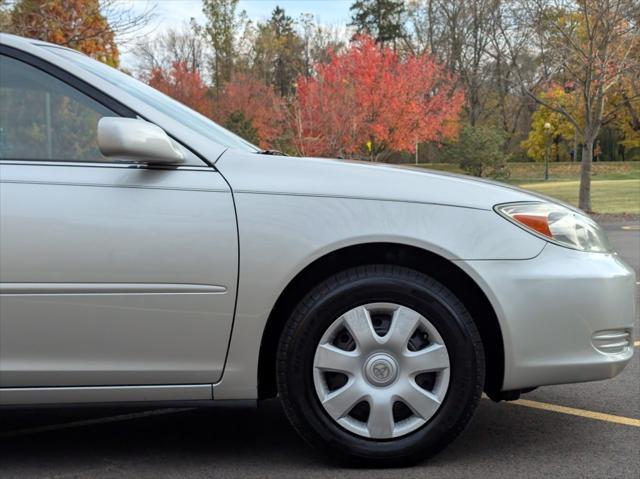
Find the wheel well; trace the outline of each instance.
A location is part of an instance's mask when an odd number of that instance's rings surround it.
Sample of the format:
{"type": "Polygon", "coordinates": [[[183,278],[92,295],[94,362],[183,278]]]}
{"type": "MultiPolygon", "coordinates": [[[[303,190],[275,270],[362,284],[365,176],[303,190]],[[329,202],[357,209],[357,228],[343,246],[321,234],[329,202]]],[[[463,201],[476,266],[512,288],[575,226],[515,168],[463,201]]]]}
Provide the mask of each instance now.
{"type": "Polygon", "coordinates": [[[504,370],[504,350],[501,330],[494,310],[485,294],[467,274],[452,262],[434,253],[411,246],[389,243],[369,243],[348,247],[329,253],[310,264],[289,283],[278,299],[268,319],[261,343],[258,372],[258,394],[260,399],[276,396],[277,390],[275,369],[278,344],[281,332],[287,319],[304,295],[323,280],[343,270],[366,264],[391,264],[415,269],[439,281],[452,291],[463,303],[473,317],[481,336],[485,352],[486,368],[485,391],[491,395],[499,392],[502,386],[504,370]]]}

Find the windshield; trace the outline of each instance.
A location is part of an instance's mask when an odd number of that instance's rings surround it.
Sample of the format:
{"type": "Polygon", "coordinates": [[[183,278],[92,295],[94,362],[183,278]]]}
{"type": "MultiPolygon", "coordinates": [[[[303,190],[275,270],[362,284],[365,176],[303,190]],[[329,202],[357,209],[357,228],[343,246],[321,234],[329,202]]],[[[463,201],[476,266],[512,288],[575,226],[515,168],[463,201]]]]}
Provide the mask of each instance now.
{"type": "Polygon", "coordinates": [[[217,143],[225,147],[254,153],[261,151],[258,147],[220,126],[206,117],[196,112],[157,90],[130,76],[78,52],[64,48],[54,47],[47,47],[56,54],[69,60],[81,68],[105,80],[186,126],[217,143]]]}

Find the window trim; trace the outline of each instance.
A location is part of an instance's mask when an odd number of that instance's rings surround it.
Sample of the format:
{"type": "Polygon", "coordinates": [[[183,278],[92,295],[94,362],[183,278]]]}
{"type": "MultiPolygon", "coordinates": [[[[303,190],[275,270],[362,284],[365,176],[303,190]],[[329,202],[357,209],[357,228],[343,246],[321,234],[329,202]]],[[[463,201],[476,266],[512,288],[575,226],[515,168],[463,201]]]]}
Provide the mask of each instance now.
{"type": "MultiPolygon", "coordinates": [[[[57,66],[32,54],[0,43],[0,54],[26,64],[56,78],[63,83],[90,98],[121,117],[148,120],[144,117],[111,96],[96,88],[85,81],[57,66]]],[[[140,168],[147,169],[157,169],[153,166],[133,161],[129,162],[112,162],[108,161],[100,162],[95,162],[68,160],[60,161],[53,160],[11,159],[0,158],[0,163],[11,162],[28,162],[29,164],[46,162],[51,163],[71,163],[92,166],[135,165],[140,168]]],[[[165,131],[168,135],[202,162],[202,166],[208,169],[215,169],[212,164],[182,142],[173,137],[170,133],[165,131]]],[[[181,165],[197,167],[201,165],[181,165]]]]}
{"type": "Polygon", "coordinates": [[[0,165],[13,166],[29,166],[35,163],[41,166],[64,167],[82,167],[105,168],[130,169],[168,170],[191,171],[215,171],[215,169],[208,165],[158,165],[130,162],[103,162],[81,161],[66,160],[62,161],[53,160],[31,159],[8,159],[0,159],[0,165]]]}
{"type": "Polygon", "coordinates": [[[138,114],[115,99],[78,78],[66,71],[48,62],[29,53],[4,45],[0,45],[0,55],[5,55],[18,61],[22,62],[58,79],[70,87],[75,89],[122,117],[135,118],[140,116],[138,114]]]}

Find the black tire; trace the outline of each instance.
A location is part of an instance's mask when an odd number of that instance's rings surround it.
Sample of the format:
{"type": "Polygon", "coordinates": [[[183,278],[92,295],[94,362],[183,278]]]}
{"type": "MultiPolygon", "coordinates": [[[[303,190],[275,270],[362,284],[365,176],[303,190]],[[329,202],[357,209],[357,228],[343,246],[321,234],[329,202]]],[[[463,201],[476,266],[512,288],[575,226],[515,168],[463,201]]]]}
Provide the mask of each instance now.
{"type": "Polygon", "coordinates": [[[482,393],[485,373],[484,351],[479,333],[469,313],[461,302],[444,286],[430,277],[410,269],[388,265],[367,265],[343,271],[324,281],[305,296],[288,319],[280,340],[277,358],[277,374],[278,390],[285,412],[295,429],[308,443],[326,453],[331,460],[378,467],[406,465],[428,458],[442,449],[462,432],[471,418],[482,393]],[[371,302],[391,302],[409,307],[423,315],[437,328],[445,343],[450,357],[450,383],[445,398],[435,415],[420,428],[404,436],[392,439],[380,440],[365,438],[352,433],[335,422],[324,410],[316,393],[313,378],[313,360],[316,348],[323,334],[336,319],[352,308],[371,302]]]}

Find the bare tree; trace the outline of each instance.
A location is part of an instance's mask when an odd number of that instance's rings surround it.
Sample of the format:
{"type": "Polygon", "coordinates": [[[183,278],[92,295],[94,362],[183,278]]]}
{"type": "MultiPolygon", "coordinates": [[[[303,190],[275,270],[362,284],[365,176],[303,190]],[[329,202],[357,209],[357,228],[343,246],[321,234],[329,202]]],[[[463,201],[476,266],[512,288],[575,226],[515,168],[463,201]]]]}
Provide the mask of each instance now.
{"type": "Polygon", "coordinates": [[[495,104],[490,105],[487,114],[497,122],[505,134],[505,150],[521,139],[521,133],[528,129],[530,118],[534,110],[532,102],[512,80],[516,77],[515,68],[519,68],[519,72],[524,78],[531,79],[534,74],[533,66],[534,62],[528,51],[530,36],[528,30],[521,27],[512,16],[504,15],[504,1],[496,1],[485,26],[489,42],[486,48],[486,53],[489,58],[491,74],[487,88],[496,98],[495,104]],[[503,31],[508,31],[512,52],[505,44],[501,37],[503,31]]]}
{"type": "MultiPolygon", "coordinates": [[[[538,59],[537,75],[532,81],[524,75],[517,51],[508,31],[503,28],[501,38],[509,49],[512,63],[518,65],[516,81],[524,93],[537,103],[563,115],[572,124],[582,141],[582,156],[579,207],[591,213],[591,170],[595,140],[602,126],[608,122],[625,103],[612,107],[606,101],[623,77],[633,77],[640,74],[639,61],[632,53],[638,49],[639,36],[637,21],[640,4],[635,0],[581,0],[576,2],[559,0],[531,0],[522,3],[522,9],[513,9],[507,14],[519,19],[519,24],[533,35],[531,49],[538,59]],[[575,92],[579,100],[576,110],[572,111],[543,97],[544,90],[554,82],[563,83],[566,90],[575,92]]],[[[639,96],[627,97],[627,104],[635,102],[639,96]]]]}
{"type": "Polygon", "coordinates": [[[405,47],[413,54],[420,55],[424,53],[435,53],[439,48],[439,40],[442,36],[442,23],[436,20],[438,10],[434,7],[438,0],[407,0],[406,21],[405,47]]]}
{"type": "Polygon", "coordinates": [[[144,31],[156,18],[155,5],[151,4],[148,0],[144,0],[138,3],[138,5],[143,4],[144,6],[139,9],[133,9],[124,5],[117,0],[99,0],[99,7],[103,15],[109,19],[109,23],[112,30],[117,38],[120,45],[124,46],[135,42],[140,33],[144,31]]]}
{"type": "Polygon", "coordinates": [[[180,28],[170,28],[158,34],[153,38],[140,41],[136,44],[133,50],[137,60],[137,69],[141,76],[147,75],[157,67],[168,71],[174,63],[180,62],[185,64],[188,70],[201,72],[205,71],[206,55],[206,50],[200,26],[192,19],[180,28]]]}
{"type": "MultiPolygon", "coordinates": [[[[469,124],[474,127],[479,121],[495,116],[495,105],[487,103],[494,100],[496,92],[502,96],[497,100],[501,106],[506,108],[508,91],[503,84],[501,90],[495,88],[498,83],[498,77],[509,74],[509,62],[505,60],[502,46],[496,41],[494,21],[499,20],[500,16],[496,14],[501,4],[499,0],[429,0],[425,1],[413,0],[408,3],[407,12],[408,29],[407,46],[412,53],[421,53],[428,52],[436,55],[453,71],[457,73],[460,81],[466,92],[466,106],[469,124]]],[[[509,126],[504,125],[505,132],[510,130],[513,122],[509,121],[509,126]]]]}
{"type": "Polygon", "coordinates": [[[336,51],[345,46],[350,35],[345,28],[334,27],[319,24],[311,14],[301,14],[298,21],[298,25],[299,35],[302,41],[303,49],[304,74],[308,76],[312,74],[313,68],[316,63],[328,61],[330,49],[336,51]]]}

